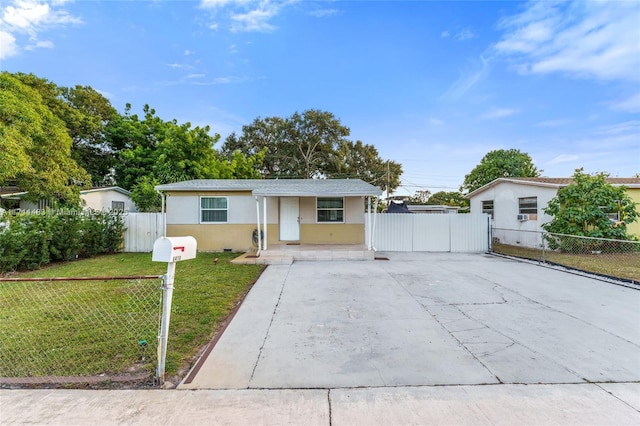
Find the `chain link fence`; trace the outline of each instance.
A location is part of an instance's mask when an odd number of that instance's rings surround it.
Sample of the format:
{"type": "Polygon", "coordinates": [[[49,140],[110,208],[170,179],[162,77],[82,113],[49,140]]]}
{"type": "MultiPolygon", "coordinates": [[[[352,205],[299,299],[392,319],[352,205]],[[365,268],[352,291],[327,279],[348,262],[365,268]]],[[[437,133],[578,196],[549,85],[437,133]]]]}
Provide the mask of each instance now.
{"type": "Polygon", "coordinates": [[[0,384],[20,384],[128,381],[149,381],[153,379],[157,362],[157,338],[161,318],[162,296],[162,276],[139,276],[133,277],[72,278],[0,278],[0,384]]]}
{"type": "Polygon", "coordinates": [[[576,236],[533,231],[492,228],[492,251],[499,254],[518,257],[562,266],[624,281],[635,286],[640,286],[640,241],[632,241],[608,239],[576,236]]]}

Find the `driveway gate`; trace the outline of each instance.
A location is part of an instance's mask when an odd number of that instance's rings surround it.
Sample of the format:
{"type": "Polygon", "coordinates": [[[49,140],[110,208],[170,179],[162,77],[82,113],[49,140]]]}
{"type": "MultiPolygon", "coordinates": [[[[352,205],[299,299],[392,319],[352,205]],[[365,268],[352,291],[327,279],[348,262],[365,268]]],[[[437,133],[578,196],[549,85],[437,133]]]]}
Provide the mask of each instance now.
{"type": "MultiPolygon", "coordinates": [[[[489,250],[490,236],[490,217],[485,214],[399,214],[380,213],[374,215],[374,246],[378,251],[463,252],[483,252],[489,250]]],[[[370,226],[366,226],[367,232],[370,226]]]]}

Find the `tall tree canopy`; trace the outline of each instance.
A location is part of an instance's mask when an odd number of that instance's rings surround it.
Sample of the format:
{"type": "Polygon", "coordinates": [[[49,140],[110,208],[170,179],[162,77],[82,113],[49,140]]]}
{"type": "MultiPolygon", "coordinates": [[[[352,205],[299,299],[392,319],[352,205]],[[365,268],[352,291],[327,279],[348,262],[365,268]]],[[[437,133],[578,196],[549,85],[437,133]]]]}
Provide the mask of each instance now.
{"type": "Polygon", "coordinates": [[[110,171],[115,162],[115,153],[108,145],[104,135],[104,129],[118,114],[107,99],[91,87],[77,85],[73,88],[60,87],[49,81],[31,74],[15,73],[15,77],[28,86],[39,92],[43,102],[56,117],[62,120],[72,141],[71,155],[78,165],[87,171],[91,176],[93,185],[99,185],[113,183],[109,177],[110,171]]]}
{"type": "Polygon", "coordinates": [[[154,185],[194,179],[251,178],[261,178],[259,169],[265,153],[261,151],[246,156],[238,151],[231,154],[229,158],[224,157],[213,147],[221,137],[217,134],[211,135],[209,126],[192,128],[190,123],[179,124],[176,120],[165,121],[157,116],[155,110],[146,105],[143,107],[144,115],[141,119],[135,114],[131,114],[131,105],[126,105],[125,115],[117,117],[105,130],[109,145],[118,151],[117,161],[114,167],[116,181],[122,187],[134,192],[134,200],[141,210],[154,210],[160,205],[158,196],[153,189],[154,185]]]}
{"type": "Polygon", "coordinates": [[[449,192],[445,191],[440,191],[431,195],[428,199],[426,204],[433,205],[444,205],[448,206],[469,207],[470,201],[463,196],[460,192],[454,191],[449,192]]]}
{"type": "Polygon", "coordinates": [[[47,103],[50,99],[41,95],[42,91],[56,89],[54,85],[30,75],[14,75],[7,72],[1,72],[0,80],[0,185],[5,185],[9,182],[17,183],[18,187],[27,192],[26,198],[32,200],[46,199],[54,204],[73,205],[79,203],[79,189],[91,187],[91,176],[71,158],[71,150],[73,143],[64,121],[58,117],[57,104],[47,103]]]}
{"type": "Polygon", "coordinates": [[[582,169],[577,169],[573,176],[573,182],[569,185],[558,190],[557,195],[548,204],[544,210],[546,214],[553,216],[552,221],[541,226],[548,232],[571,235],[618,239],[633,239],[626,231],[626,225],[635,221],[639,216],[636,205],[630,197],[623,186],[614,186],[606,182],[608,174],[602,173],[591,175],[584,173],[582,169]],[[611,220],[610,214],[616,215],[617,220],[611,220]]]}
{"type": "Polygon", "coordinates": [[[536,168],[531,158],[528,154],[516,149],[502,150],[492,150],[484,156],[481,161],[470,173],[465,176],[464,181],[459,190],[464,193],[469,193],[487,184],[496,179],[506,177],[539,177],[542,171],[536,168]]]}
{"type": "Polygon", "coordinates": [[[361,141],[353,142],[347,139],[350,133],[349,128],[345,126],[331,113],[312,109],[284,118],[277,117],[257,118],[250,124],[243,126],[241,135],[233,133],[225,141],[221,150],[223,154],[230,156],[238,150],[248,156],[266,149],[261,174],[266,178],[360,178],[381,188],[389,186],[392,191],[399,186],[402,168],[399,163],[383,160],[374,146],[365,144],[361,141]]]}

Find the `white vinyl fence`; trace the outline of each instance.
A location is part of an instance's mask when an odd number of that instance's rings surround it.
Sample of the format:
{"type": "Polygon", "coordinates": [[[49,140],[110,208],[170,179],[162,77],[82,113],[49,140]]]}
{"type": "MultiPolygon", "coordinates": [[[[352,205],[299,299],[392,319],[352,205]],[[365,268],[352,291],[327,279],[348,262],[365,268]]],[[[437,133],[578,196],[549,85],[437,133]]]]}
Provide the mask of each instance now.
{"type": "MultiPolygon", "coordinates": [[[[373,245],[377,251],[398,251],[409,252],[413,251],[432,252],[484,252],[489,250],[490,232],[491,232],[489,215],[483,214],[476,215],[468,214],[397,214],[379,213],[374,215],[375,232],[373,245]]],[[[370,226],[366,226],[367,232],[370,226]]]]}
{"type": "Polygon", "coordinates": [[[163,217],[162,213],[129,213],[123,216],[125,229],[124,242],[124,252],[152,252],[154,241],[163,235],[163,217]]]}

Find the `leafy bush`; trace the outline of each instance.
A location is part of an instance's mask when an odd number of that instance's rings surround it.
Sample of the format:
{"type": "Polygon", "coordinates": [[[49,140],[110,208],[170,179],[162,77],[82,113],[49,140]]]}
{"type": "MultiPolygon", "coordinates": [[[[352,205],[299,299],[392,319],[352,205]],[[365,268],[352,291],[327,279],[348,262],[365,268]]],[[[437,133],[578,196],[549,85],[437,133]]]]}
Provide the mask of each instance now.
{"type": "Polygon", "coordinates": [[[103,211],[84,211],[74,210],[56,211],[50,210],[45,212],[40,210],[35,214],[31,212],[15,213],[6,212],[0,216],[0,273],[22,269],[36,269],[53,261],[63,261],[94,256],[98,254],[116,252],[122,249],[124,226],[121,214],[103,211]]]}

